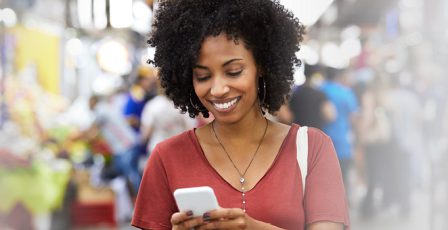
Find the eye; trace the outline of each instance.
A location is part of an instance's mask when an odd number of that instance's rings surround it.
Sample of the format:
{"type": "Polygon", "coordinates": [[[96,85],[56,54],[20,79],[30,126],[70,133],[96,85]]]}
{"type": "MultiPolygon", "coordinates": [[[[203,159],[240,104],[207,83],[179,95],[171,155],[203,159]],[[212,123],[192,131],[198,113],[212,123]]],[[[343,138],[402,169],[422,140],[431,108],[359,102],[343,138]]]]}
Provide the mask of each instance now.
{"type": "Polygon", "coordinates": [[[226,73],[230,76],[234,77],[238,76],[242,73],[243,69],[240,70],[227,72],[229,73],[226,73]]]}
{"type": "Polygon", "coordinates": [[[209,76],[196,76],[195,78],[198,82],[202,82],[207,80],[211,77],[209,76]]]}

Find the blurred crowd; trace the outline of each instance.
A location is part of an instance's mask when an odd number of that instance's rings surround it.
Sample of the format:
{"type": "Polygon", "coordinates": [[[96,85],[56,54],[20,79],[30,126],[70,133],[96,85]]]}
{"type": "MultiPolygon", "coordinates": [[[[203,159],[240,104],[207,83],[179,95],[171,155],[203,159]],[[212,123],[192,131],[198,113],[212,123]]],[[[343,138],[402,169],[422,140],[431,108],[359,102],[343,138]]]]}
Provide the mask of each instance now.
{"type": "MultiPolygon", "coordinates": [[[[413,198],[415,193],[433,193],[429,205],[433,211],[441,210],[439,215],[445,215],[443,207],[448,207],[444,195],[437,195],[446,182],[443,164],[448,156],[448,113],[447,92],[443,89],[448,83],[440,67],[426,60],[413,67],[413,71],[405,69],[392,73],[383,68],[383,63],[373,62],[378,54],[371,54],[363,60],[357,58],[352,66],[342,69],[317,64],[313,65],[304,63],[305,82],[292,88],[290,102],[271,118],[287,124],[294,122],[301,125],[317,127],[331,137],[338,155],[350,205],[357,219],[367,221],[388,210],[404,220],[411,217],[415,202],[413,198]]],[[[137,71],[133,81],[126,87],[105,95],[93,95],[84,101],[85,111],[77,110],[74,117],[88,116],[87,122],[64,131],[66,137],[61,139],[61,131],[55,134],[45,133],[40,122],[32,122],[40,132],[40,148],[47,149],[52,145],[56,159],[70,159],[70,163],[75,170],[68,174],[65,187],[61,190],[63,204],[74,204],[81,199],[98,201],[96,194],[113,194],[109,200],[114,203],[113,224],[127,224],[132,216],[133,205],[147,158],[157,143],[181,132],[210,122],[213,118],[191,118],[177,110],[171,100],[163,94],[163,89],[158,82],[156,69],[143,65],[137,71]],[[76,158],[68,156],[76,143],[83,143],[82,157],[76,158]],[[109,193],[103,191],[109,187],[109,193]]],[[[17,168],[32,168],[33,163],[29,157],[18,157],[13,152],[20,146],[31,151],[32,147],[21,144],[11,147],[15,115],[3,124],[0,160],[2,171],[17,168]]],[[[78,212],[73,205],[62,205],[62,209],[53,210],[48,225],[55,229],[70,225],[74,214],[78,212]]],[[[2,216],[3,222],[18,229],[26,229],[33,225],[22,218],[27,212],[23,206],[16,206],[7,214],[2,216]]],[[[73,109],[67,108],[65,113],[70,114],[73,109]]]]}
{"type": "Polygon", "coordinates": [[[364,220],[374,219],[377,214],[393,208],[400,218],[410,218],[414,192],[427,192],[443,180],[443,172],[440,172],[447,157],[448,112],[446,100],[447,96],[442,87],[448,83],[442,76],[422,77],[409,72],[387,73],[375,67],[367,67],[357,70],[352,69],[336,70],[330,67],[309,66],[312,72],[305,71],[307,78],[306,84],[294,88],[289,107],[293,121],[299,124],[319,127],[332,138],[338,155],[349,200],[358,217],[364,220]]]}
{"type": "MultiPolygon", "coordinates": [[[[133,202],[137,193],[145,163],[153,147],[160,141],[201,124],[207,121],[192,118],[180,113],[165,95],[157,80],[156,71],[150,67],[140,67],[130,84],[125,88],[120,88],[109,94],[95,94],[67,105],[61,102],[46,101],[47,105],[42,105],[40,100],[47,95],[34,85],[29,93],[21,81],[17,83],[17,88],[6,92],[8,99],[8,118],[2,122],[0,149],[0,186],[8,190],[3,192],[6,196],[0,207],[7,212],[0,216],[1,227],[16,229],[33,229],[35,225],[55,229],[65,229],[70,227],[74,218],[82,225],[100,223],[108,220],[111,226],[130,222],[133,210],[133,202]],[[53,185],[55,190],[35,188],[38,194],[25,193],[17,195],[14,191],[19,190],[30,181],[41,179],[41,175],[34,174],[35,170],[51,170],[58,161],[65,163],[62,169],[49,172],[50,176],[58,176],[63,179],[53,185]],[[81,210],[95,210],[93,206],[81,207],[83,202],[100,203],[106,201],[113,207],[111,217],[104,219],[83,220],[87,215],[81,210]],[[32,201],[47,192],[51,196],[45,205],[32,201]],[[34,110],[38,103],[41,107],[45,114],[28,114],[26,110],[34,110]],[[49,119],[57,119],[47,128],[42,115],[47,115],[49,119]],[[52,104],[63,104],[61,111],[51,109],[52,104]],[[36,224],[34,219],[44,219],[44,223],[36,224]],[[20,108],[10,103],[24,104],[20,108]],[[35,206],[36,210],[30,209],[26,206],[35,206]],[[75,217],[78,212],[83,217],[75,217]],[[38,217],[43,213],[47,216],[38,217]],[[34,101],[33,96],[39,98],[34,101]]],[[[42,186],[48,186],[52,181],[42,182],[42,186]]]]}
{"type": "Polygon", "coordinates": [[[437,226],[445,226],[446,208],[446,170],[444,166],[448,159],[448,108],[446,88],[448,81],[443,72],[442,66],[428,56],[429,46],[417,47],[407,66],[391,71],[387,65],[399,55],[389,50],[381,50],[380,45],[366,54],[360,56],[351,67],[337,70],[331,67],[315,66],[305,67],[306,80],[304,85],[295,88],[289,105],[293,121],[303,125],[318,126],[332,138],[338,155],[350,204],[353,210],[352,219],[363,221],[372,221],[379,215],[391,215],[404,222],[411,222],[412,218],[420,217],[429,229],[433,229],[437,226]],[[421,194],[430,198],[422,204],[421,194]],[[416,217],[415,212],[421,213],[416,217]],[[429,210],[429,214],[422,210],[429,210]]]}

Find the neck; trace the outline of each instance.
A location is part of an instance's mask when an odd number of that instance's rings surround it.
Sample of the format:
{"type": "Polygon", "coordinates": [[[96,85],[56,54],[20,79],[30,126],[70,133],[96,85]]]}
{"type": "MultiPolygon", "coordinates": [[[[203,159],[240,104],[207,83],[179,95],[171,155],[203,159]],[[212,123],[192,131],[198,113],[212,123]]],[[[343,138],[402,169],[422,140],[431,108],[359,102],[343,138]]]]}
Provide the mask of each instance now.
{"type": "Polygon", "coordinates": [[[223,123],[216,120],[213,121],[213,124],[215,131],[219,137],[229,141],[235,140],[239,140],[243,141],[247,143],[248,139],[250,139],[249,141],[256,141],[260,140],[252,133],[262,133],[265,127],[266,123],[266,118],[262,115],[261,111],[245,119],[236,123],[223,123]],[[252,137],[257,138],[253,140],[251,139],[252,137]]]}

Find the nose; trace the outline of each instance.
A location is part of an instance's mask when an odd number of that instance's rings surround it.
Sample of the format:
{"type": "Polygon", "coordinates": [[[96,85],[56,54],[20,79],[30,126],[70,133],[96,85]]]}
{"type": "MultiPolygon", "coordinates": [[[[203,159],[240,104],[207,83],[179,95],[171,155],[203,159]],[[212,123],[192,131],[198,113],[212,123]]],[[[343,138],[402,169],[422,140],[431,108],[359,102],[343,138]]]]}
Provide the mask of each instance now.
{"type": "Polygon", "coordinates": [[[218,77],[220,76],[214,78],[212,86],[210,91],[211,95],[215,96],[216,97],[221,97],[228,93],[230,89],[228,85],[226,80],[222,77],[218,77]]]}

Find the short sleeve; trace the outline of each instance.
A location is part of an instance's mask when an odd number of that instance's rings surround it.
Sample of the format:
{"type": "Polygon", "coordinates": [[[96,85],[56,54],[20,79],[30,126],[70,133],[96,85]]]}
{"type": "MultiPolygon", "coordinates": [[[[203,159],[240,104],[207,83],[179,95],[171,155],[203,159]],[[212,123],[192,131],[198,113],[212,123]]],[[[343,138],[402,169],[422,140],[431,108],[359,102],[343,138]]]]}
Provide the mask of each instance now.
{"type": "Polygon", "coordinates": [[[132,225],[139,228],[160,230],[171,229],[171,225],[170,221],[172,213],[176,212],[177,209],[172,195],[171,194],[165,169],[163,162],[160,156],[160,150],[159,146],[156,146],[151,155],[145,169],[135,205],[134,216],[133,215],[132,225]]]}
{"type": "Polygon", "coordinates": [[[340,168],[336,153],[330,138],[317,129],[309,129],[308,133],[309,137],[309,145],[308,172],[306,182],[306,187],[304,204],[306,216],[306,224],[310,224],[319,221],[328,221],[342,223],[349,229],[349,225],[348,210],[343,182],[340,168]]]}

